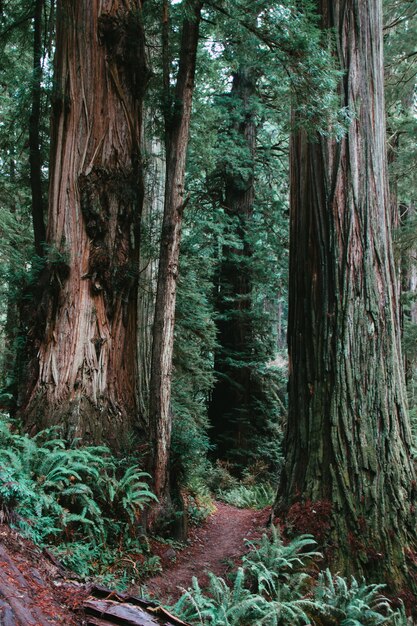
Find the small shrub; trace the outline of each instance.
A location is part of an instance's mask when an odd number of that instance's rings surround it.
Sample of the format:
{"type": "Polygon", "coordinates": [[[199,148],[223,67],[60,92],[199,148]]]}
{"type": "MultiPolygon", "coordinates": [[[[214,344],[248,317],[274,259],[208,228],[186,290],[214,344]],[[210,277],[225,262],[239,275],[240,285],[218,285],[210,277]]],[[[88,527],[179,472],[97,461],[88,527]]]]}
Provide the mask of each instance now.
{"type": "Polygon", "coordinates": [[[339,626],[376,626],[389,623],[393,624],[394,616],[387,599],[380,593],[385,585],[367,584],[364,580],[360,582],[353,577],[349,581],[339,576],[333,577],[328,569],[320,574],[314,596],[324,615],[338,620],[339,626]]]}
{"type": "Polygon", "coordinates": [[[231,490],[239,485],[238,481],[231,473],[231,465],[224,461],[217,460],[215,466],[211,467],[207,479],[208,487],[217,495],[219,492],[231,490]]]}
{"type": "Polygon", "coordinates": [[[215,509],[212,499],[209,495],[204,496],[192,495],[187,496],[187,514],[189,523],[194,526],[197,526],[203,523],[207,518],[215,509]]]}
{"type": "Polygon", "coordinates": [[[263,509],[272,505],[275,497],[275,491],[269,483],[262,484],[248,485],[241,484],[227,491],[219,491],[217,494],[218,499],[239,508],[244,508],[263,509]]]}
{"type": "MultiPolygon", "coordinates": [[[[113,457],[108,448],[101,446],[81,447],[76,440],[71,444],[59,437],[57,429],[49,429],[32,438],[14,431],[18,428],[3,418],[0,422],[0,512],[3,518],[13,522],[27,536],[40,546],[47,545],[66,565],[82,576],[90,576],[94,571],[98,573],[103,562],[117,569],[117,563],[120,559],[119,553],[140,554],[140,559],[134,557],[127,561],[140,565],[142,573],[146,572],[146,563],[137,534],[138,523],[143,508],[156,498],[149,488],[147,481],[148,476],[135,464],[127,466],[126,461],[113,457]]],[[[122,569],[126,570],[126,565],[122,562],[122,569]]]]}

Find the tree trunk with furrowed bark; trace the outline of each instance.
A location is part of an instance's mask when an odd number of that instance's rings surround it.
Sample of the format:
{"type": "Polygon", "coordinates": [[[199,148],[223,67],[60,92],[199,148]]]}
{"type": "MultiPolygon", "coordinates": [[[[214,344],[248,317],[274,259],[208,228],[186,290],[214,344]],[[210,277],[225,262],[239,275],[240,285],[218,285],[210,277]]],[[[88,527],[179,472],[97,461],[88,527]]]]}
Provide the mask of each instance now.
{"type": "MultiPolygon", "coordinates": [[[[202,3],[198,0],[189,0],[187,7],[189,14],[183,22],[178,71],[172,107],[166,115],[166,166],[165,193],[154,322],[151,368],[149,414],[151,451],[150,468],[153,478],[153,487],[160,504],[152,509],[149,519],[150,526],[167,507],[170,499],[169,470],[169,457],[172,425],[171,408],[171,383],[176,294],[183,209],[186,202],[184,195],[184,184],[194,82],[202,3]]],[[[169,85],[169,73],[164,69],[165,91],[169,85]]],[[[164,13],[164,20],[169,18],[164,13]]],[[[164,50],[168,47],[165,41],[164,50]]]]}
{"type": "Polygon", "coordinates": [[[35,321],[29,336],[30,348],[38,354],[32,361],[26,401],[23,412],[27,427],[36,429],[54,424],[63,425],[66,435],[83,437],[87,441],[108,442],[116,447],[135,425],[136,414],[137,284],[139,253],[139,228],[143,191],[140,145],[142,102],[147,80],[140,0],[61,0],[58,4],[49,206],[47,237],[49,252],[47,266],[40,278],[41,302],[35,313],[35,321]]]}
{"type": "Polygon", "coordinates": [[[291,236],[289,326],[290,377],[289,386],[289,418],[286,439],[286,461],[279,490],[276,511],[292,520],[302,520],[304,531],[321,526],[327,536],[329,555],[341,573],[366,574],[371,579],[379,578],[398,590],[410,585],[408,556],[415,548],[415,475],[410,456],[410,435],[399,334],[399,307],[391,239],[391,223],[385,140],[381,7],[380,0],[319,0],[323,26],[335,29],[339,61],[345,72],[340,88],[341,105],[350,107],[353,118],[345,138],[339,142],[320,136],[311,141],[302,130],[293,134],[291,150],[291,236]],[[316,519],[320,512],[326,512],[326,519],[316,519]]]}

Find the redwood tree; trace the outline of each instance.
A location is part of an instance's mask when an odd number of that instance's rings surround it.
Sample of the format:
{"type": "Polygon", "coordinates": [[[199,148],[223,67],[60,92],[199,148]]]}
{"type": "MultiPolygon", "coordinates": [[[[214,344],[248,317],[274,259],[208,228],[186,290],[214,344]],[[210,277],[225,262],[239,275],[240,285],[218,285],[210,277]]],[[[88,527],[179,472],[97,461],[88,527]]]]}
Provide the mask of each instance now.
{"type": "Polygon", "coordinates": [[[176,294],[182,221],[182,217],[186,201],[184,194],[185,169],[188,143],[199,31],[202,4],[201,0],[186,0],[185,5],[186,15],[183,21],[177,77],[173,100],[169,100],[169,76],[167,50],[168,3],[164,1],[163,60],[164,68],[166,173],[164,206],[155,311],[151,368],[149,412],[151,453],[150,458],[150,470],[153,476],[153,488],[160,501],[158,510],[154,510],[150,517],[151,524],[169,502],[170,497],[169,474],[169,456],[172,426],[171,407],[171,380],[174,332],[176,294]]]}
{"type": "Polygon", "coordinates": [[[142,197],[140,140],[142,103],[147,77],[141,16],[142,0],[59,0],[57,10],[57,25],[48,224],[47,228],[48,264],[40,279],[43,295],[29,339],[38,353],[32,364],[26,405],[23,411],[28,427],[38,428],[56,423],[64,425],[67,434],[83,436],[87,439],[114,443],[134,425],[136,406],[136,329],[138,242],[142,197]]]}
{"type": "Polygon", "coordinates": [[[286,440],[286,463],[281,479],[276,509],[294,521],[303,518],[303,529],[320,526],[328,532],[329,553],[341,573],[365,573],[402,587],[407,576],[407,551],[415,545],[415,522],[414,507],[415,475],[410,456],[410,437],[399,336],[399,308],[396,290],[396,275],[392,252],[390,208],[386,163],[381,9],[381,0],[318,0],[323,28],[333,28],[337,39],[337,53],[344,75],[340,88],[341,104],[352,112],[352,120],[346,135],[341,141],[321,136],[309,139],[304,131],[293,132],[291,151],[291,215],[289,333],[290,376],[289,385],[289,416],[286,440]]]}

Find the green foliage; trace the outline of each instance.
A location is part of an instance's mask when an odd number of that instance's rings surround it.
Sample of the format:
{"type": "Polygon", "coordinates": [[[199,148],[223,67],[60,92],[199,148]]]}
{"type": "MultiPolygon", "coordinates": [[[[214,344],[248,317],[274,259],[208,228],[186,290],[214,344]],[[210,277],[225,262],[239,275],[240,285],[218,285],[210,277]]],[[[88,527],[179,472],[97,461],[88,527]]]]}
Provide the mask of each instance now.
{"type": "Polygon", "coordinates": [[[321,555],[317,552],[307,548],[313,547],[316,543],[311,535],[302,535],[294,539],[288,543],[284,542],[277,527],[272,526],[271,531],[269,536],[264,534],[260,540],[256,542],[247,542],[247,545],[251,548],[248,554],[244,557],[243,561],[247,568],[253,575],[262,577],[262,571],[270,571],[274,577],[281,578],[289,580],[290,576],[299,570],[309,560],[319,558],[321,555]]]}
{"type": "MultiPolygon", "coordinates": [[[[380,624],[395,623],[387,599],[380,594],[385,585],[367,584],[364,580],[360,582],[353,577],[349,581],[339,576],[333,577],[329,570],[320,573],[317,586],[315,590],[315,598],[324,609],[322,612],[327,616],[337,619],[340,626],[376,626],[380,624]]],[[[395,619],[399,618],[398,614],[395,619]]]]}
{"type": "MultiPolygon", "coordinates": [[[[13,407],[20,367],[15,367],[18,350],[23,342],[17,339],[20,321],[18,303],[26,283],[25,276],[29,269],[34,248],[31,215],[30,169],[28,159],[28,133],[34,75],[33,68],[33,33],[32,22],[34,3],[27,0],[2,3],[0,11],[0,67],[1,77],[0,100],[0,234],[1,238],[0,271],[0,400],[2,407],[13,407]]],[[[46,159],[49,148],[49,98],[51,78],[51,53],[53,10],[49,0],[45,0],[42,20],[44,29],[42,65],[40,145],[41,151],[43,186],[47,186],[48,170],[46,159]]]]}
{"type": "Polygon", "coordinates": [[[204,479],[194,477],[188,484],[188,492],[185,497],[186,501],[188,521],[192,525],[199,526],[215,509],[215,508],[211,494],[204,479]]]}
{"type": "Polygon", "coordinates": [[[208,591],[203,591],[195,577],[191,588],[185,592],[173,609],[174,613],[192,624],[204,626],[262,626],[377,626],[384,623],[393,626],[407,626],[404,609],[394,612],[385,597],[381,595],[382,585],[368,585],[353,578],[349,582],[339,576],[333,578],[329,571],[321,572],[316,581],[307,570],[308,566],[316,562],[321,555],[310,548],[316,544],[310,535],[301,536],[286,544],[280,536],[278,529],[272,527],[270,536],[264,535],[259,542],[248,542],[250,549],[243,559],[243,566],[237,570],[232,585],[210,573],[208,591]]]}
{"type": "Polygon", "coordinates": [[[243,568],[239,568],[232,589],[228,586],[224,580],[211,574],[209,575],[210,583],[207,594],[202,591],[196,578],[193,578],[193,584],[192,589],[184,593],[173,609],[174,613],[183,619],[195,624],[225,626],[236,626],[240,624],[261,623],[257,621],[260,616],[259,604],[263,600],[258,596],[253,594],[244,585],[245,580],[243,568]]]}
{"type": "Polygon", "coordinates": [[[58,435],[57,429],[49,429],[32,438],[18,433],[16,426],[3,418],[0,422],[0,504],[4,515],[8,515],[23,532],[38,544],[51,546],[63,559],[65,563],[83,575],[90,574],[98,562],[116,561],[115,548],[131,551],[141,547],[137,539],[141,513],[150,502],[156,499],[147,482],[148,474],[141,471],[137,465],[115,458],[105,446],[80,447],[77,441],[70,445],[58,435]]]}
{"type": "MultiPolygon", "coordinates": [[[[151,492],[146,479],[150,478],[149,474],[141,471],[138,466],[134,465],[127,468],[122,476],[118,479],[114,473],[112,476],[107,475],[104,479],[106,491],[106,505],[111,505],[110,513],[114,518],[119,520],[125,518],[126,523],[129,528],[133,528],[139,521],[141,512],[151,500],[156,500],[155,495],[151,492]]],[[[109,514],[108,508],[106,513],[109,514]]]]}
{"type": "Polygon", "coordinates": [[[213,351],[216,343],[214,323],[212,319],[212,307],[208,295],[210,291],[211,264],[210,253],[200,247],[199,238],[201,232],[194,222],[196,215],[190,215],[186,222],[181,260],[177,299],[172,391],[172,408],[174,416],[172,439],[172,465],[180,484],[187,486],[195,479],[203,477],[206,471],[206,458],[210,445],[208,437],[207,400],[213,381],[213,351]],[[193,228],[192,234],[187,228],[191,221],[193,228]]]}
{"type": "Polygon", "coordinates": [[[63,565],[84,578],[94,576],[94,580],[104,585],[110,585],[122,592],[132,584],[141,584],[144,578],[158,574],[161,570],[160,560],[158,556],[148,554],[146,543],[139,540],[125,541],[122,548],[89,542],[78,541],[72,542],[65,542],[53,547],[53,552],[63,565]]]}
{"type": "Polygon", "coordinates": [[[273,503],[275,496],[275,490],[271,484],[267,483],[248,485],[241,484],[234,487],[227,491],[217,491],[216,495],[218,499],[238,508],[244,508],[263,509],[269,506],[273,503]]]}

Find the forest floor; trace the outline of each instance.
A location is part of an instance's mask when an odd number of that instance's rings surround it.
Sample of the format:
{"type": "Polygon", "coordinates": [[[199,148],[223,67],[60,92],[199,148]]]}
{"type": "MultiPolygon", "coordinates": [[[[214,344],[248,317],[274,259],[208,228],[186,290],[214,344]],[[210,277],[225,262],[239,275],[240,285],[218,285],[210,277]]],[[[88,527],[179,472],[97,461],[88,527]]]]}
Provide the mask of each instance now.
{"type": "Polygon", "coordinates": [[[220,502],[216,502],[216,509],[207,519],[204,524],[191,530],[189,540],[189,545],[179,551],[169,548],[161,556],[163,572],[145,582],[148,594],[163,603],[170,604],[176,601],[181,595],[184,590],[191,586],[192,578],[196,576],[201,587],[205,587],[208,582],[207,572],[211,572],[218,576],[224,577],[239,564],[241,556],[247,551],[245,540],[253,540],[261,537],[265,531],[270,513],[270,509],[259,511],[251,509],[239,509],[220,502]]]}
{"type": "MultiPolygon", "coordinates": [[[[60,623],[65,626],[96,625],[104,626],[124,623],[135,624],[183,624],[165,612],[134,596],[115,593],[108,589],[77,583],[70,573],[62,567],[49,551],[42,551],[5,524],[0,524],[0,625],[5,626],[49,626],[60,623]]],[[[261,536],[266,528],[270,510],[257,511],[250,509],[239,509],[217,501],[215,510],[202,525],[191,529],[189,540],[185,547],[176,549],[157,541],[151,541],[152,546],[158,546],[163,570],[161,574],[145,581],[148,592],[158,603],[171,604],[191,585],[193,576],[197,576],[202,587],[208,584],[207,571],[224,577],[239,564],[241,557],[247,550],[245,539],[253,540],[261,536]]]]}

